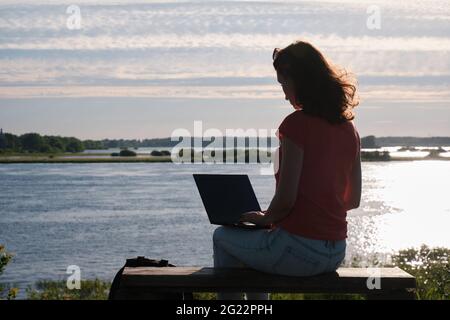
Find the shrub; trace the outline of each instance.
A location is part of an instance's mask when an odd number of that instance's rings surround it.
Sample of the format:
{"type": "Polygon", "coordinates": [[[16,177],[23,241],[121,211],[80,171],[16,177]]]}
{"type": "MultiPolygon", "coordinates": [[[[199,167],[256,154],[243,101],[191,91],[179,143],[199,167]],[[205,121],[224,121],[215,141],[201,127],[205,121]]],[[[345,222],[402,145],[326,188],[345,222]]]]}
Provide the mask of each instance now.
{"type": "MultiPolygon", "coordinates": [[[[5,269],[7,264],[10,262],[13,257],[13,255],[5,250],[5,247],[2,245],[0,245],[0,275],[2,274],[5,269]]],[[[14,299],[18,293],[18,289],[16,288],[12,288],[8,287],[6,288],[1,285],[0,286],[0,299],[4,299],[5,298],[9,300],[14,299]]]]}
{"type": "Polygon", "coordinates": [[[133,150],[123,149],[125,150],[121,150],[119,154],[121,156],[135,156],[137,155],[136,152],[132,151],[133,150]]]}
{"type": "Polygon", "coordinates": [[[162,156],[162,152],[160,151],[154,150],[149,154],[152,156],[162,156]]]}
{"type": "Polygon", "coordinates": [[[27,292],[27,298],[31,300],[107,300],[111,283],[97,279],[93,280],[81,280],[81,289],[68,289],[65,281],[40,281],[36,283],[35,288],[28,287],[27,292]]]}
{"type": "Polygon", "coordinates": [[[157,151],[159,150],[156,150],[152,151],[150,155],[153,156],[170,156],[171,154],[171,152],[167,150],[157,151]]]}
{"type": "Polygon", "coordinates": [[[408,249],[399,251],[399,253],[393,256],[393,264],[416,277],[417,285],[417,299],[446,300],[450,299],[450,248],[430,248],[424,245],[417,249],[408,249]]]}

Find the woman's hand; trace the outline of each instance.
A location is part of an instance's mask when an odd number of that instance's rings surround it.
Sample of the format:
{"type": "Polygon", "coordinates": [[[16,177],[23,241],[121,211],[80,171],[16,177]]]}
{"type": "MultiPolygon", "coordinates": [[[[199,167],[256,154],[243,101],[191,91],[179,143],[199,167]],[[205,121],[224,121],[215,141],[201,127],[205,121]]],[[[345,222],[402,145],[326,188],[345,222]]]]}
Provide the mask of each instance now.
{"type": "Polygon", "coordinates": [[[259,226],[265,226],[269,224],[266,219],[267,218],[264,212],[258,211],[252,211],[242,214],[242,215],[239,221],[242,222],[249,222],[259,226]]]}

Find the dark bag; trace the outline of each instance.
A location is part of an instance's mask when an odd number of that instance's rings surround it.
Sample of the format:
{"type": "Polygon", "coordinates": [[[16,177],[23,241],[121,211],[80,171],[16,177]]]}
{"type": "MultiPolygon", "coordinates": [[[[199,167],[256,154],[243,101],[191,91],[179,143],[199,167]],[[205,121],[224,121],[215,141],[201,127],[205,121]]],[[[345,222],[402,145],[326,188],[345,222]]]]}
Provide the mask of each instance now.
{"type": "Polygon", "coordinates": [[[139,293],[135,294],[127,293],[125,297],[120,291],[120,283],[125,266],[126,267],[176,267],[172,264],[169,264],[167,260],[161,260],[149,259],[142,256],[138,256],[137,258],[127,259],[125,265],[118,271],[113,280],[109,293],[108,300],[136,299],[163,300],[193,300],[193,296],[192,293],[185,292],[175,293],[170,292],[152,293],[145,293],[145,296],[139,293]]]}

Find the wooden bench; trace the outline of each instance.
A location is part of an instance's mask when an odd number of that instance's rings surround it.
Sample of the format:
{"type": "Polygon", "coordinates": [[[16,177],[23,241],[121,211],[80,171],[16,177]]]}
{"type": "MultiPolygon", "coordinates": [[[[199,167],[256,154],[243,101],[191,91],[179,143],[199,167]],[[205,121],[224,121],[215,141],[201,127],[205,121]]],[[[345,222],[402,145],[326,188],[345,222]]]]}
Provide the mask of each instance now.
{"type": "Polygon", "coordinates": [[[415,299],[416,280],[413,276],[398,268],[379,268],[375,274],[374,269],[354,268],[341,268],[336,271],[338,272],[309,277],[293,277],[268,274],[249,269],[209,268],[201,267],[138,267],[124,269],[117,294],[117,299],[145,299],[151,297],[156,293],[167,292],[261,292],[294,293],[329,293],[362,294],[366,295],[368,299],[415,299]],[[380,289],[369,289],[368,282],[376,286],[378,281],[371,277],[375,276],[379,279],[380,289]]]}

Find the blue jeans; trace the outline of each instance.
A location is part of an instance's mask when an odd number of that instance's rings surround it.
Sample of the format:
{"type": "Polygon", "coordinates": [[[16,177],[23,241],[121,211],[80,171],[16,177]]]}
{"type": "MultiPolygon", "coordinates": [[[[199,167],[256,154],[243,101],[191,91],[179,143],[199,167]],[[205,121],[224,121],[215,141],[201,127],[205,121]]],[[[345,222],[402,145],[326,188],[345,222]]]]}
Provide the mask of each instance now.
{"type": "MultiPolygon", "coordinates": [[[[247,267],[268,273],[290,276],[311,276],[336,270],[342,262],[345,256],[346,240],[335,241],[315,240],[292,234],[281,228],[270,229],[249,229],[221,226],[215,229],[213,236],[214,256],[214,267],[241,268],[247,267]]],[[[242,299],[242,293],[218,293],[218,299],[242,299]]],[[[247,299],[268,299],[268,293],[247,293],[247,299]]]]}

